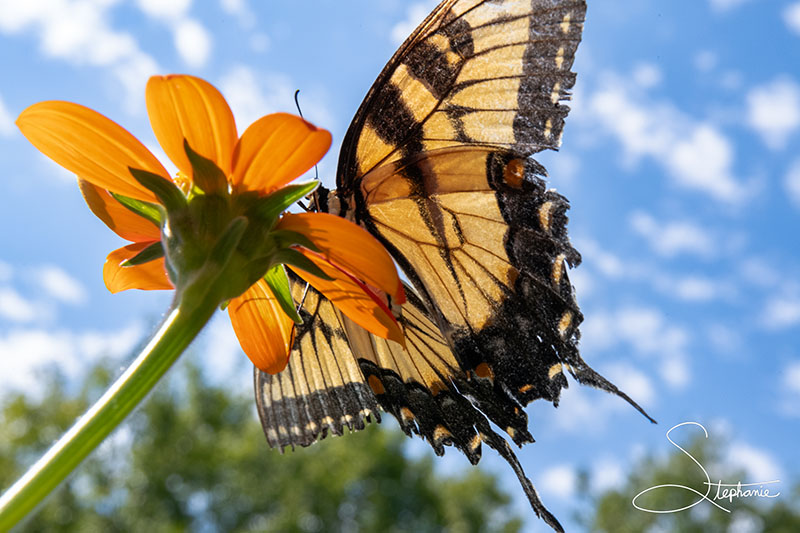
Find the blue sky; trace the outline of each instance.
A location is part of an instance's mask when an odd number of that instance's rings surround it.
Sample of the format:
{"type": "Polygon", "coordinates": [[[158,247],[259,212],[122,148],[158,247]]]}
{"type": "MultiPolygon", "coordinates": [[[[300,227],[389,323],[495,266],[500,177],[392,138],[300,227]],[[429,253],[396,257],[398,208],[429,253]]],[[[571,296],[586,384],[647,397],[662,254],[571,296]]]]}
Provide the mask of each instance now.
{"type": "MultiPolygon", "coordinates": [[[[796,448],[800,404],[800,239],[800,1],[720,0],[631,1],[590,0],[584,36],[575,65],[578,79],[560,153],[541,154],[552,185],[571,200],[569,231],[585,262],[571,273],[585,317],[581,349],[585,360],[635,397],[660,423],[654,427],[621,400],[574,385],[563,394],[560,408],[538,403],[528,408],[536,441],[519,455],[547,505],[569,526],[578,468],[593,472],[597,489],[615,485],[641,454],[665,455],[672,450],[663,435],[674,424],[694,420],[708,427],[712,444],[727,451],[717,477],[732,467],[745,467],[750,482],[781,478],[786,493],[800,472],[796,448]]],[[[299,87],[305,117],[333,132],[335,146],[319,167],[324,181],[331,186],[339,142],[363,95],[401,41],[435,4],[398,1],[221,1],[0,0],[0,195],[0,390],[22,389],[37,393],[39,369],[58,364],[69,377],[78,377],[84,365],[109,352],[123,364],[170,302],[166,292],[107,294],[101,279],[102,260],[121,242],[86,209],[72,176],[39,154],[17,131],[12,121],[28,105],[46,99],[70,100],[92,107],[119,122],[160,155],[144,110],[144,86],[150,74],[184,72],[207,78],[229,99],[241,130],[261,114],[294,110],[293,91],[299,87]]],[[[223,315],[204,334],[205,349],[195,351],[213,375],[249,396],[251,376],[223,315]]],[[[506,466],[486,452],[482,465],[503,475],[511,492],[520,493],[506,466]]],[[[440,463],[445,470],[469,467],[453,450],[440,463]]],[[[531,515],[529,531],[545,530],[531,515]]],[[[412,449],[428,454],[422,442],[412,449]]]]}

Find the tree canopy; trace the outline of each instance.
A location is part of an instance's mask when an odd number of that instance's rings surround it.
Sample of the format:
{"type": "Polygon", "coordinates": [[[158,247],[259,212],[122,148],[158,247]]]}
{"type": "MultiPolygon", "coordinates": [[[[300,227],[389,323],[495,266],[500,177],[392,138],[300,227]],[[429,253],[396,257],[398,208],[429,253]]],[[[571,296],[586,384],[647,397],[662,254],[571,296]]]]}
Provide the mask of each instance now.
{"type": "MultiPolygon", "coordinates": [[[[637,510],[632,504],[633,497],[648,488],[664,484],[676,484],[693,488],[704,495],[706,478],[702,471],[687,455],[677,449],[665,459],[646,457],[638,463],[621,486],[594,495],[589,492],[590,479],[583,475],[582,491],[586,501],[580,520],[587,530],[594,532],[632,533],[653,532],[710,533],[756,532],[787,533],[800,531],[800,485],[791,486],[787,483],[769,486],[773,494],[780,492],[780,496],[770,499],[754,497],[718,501],[729,513],[715,507],[707,501],[703,501],[689,509],[673,513],[659,514],[637,510]]],[[[724,483],[748,482],[746,473],[725,464],[723,448],[700,435],[687,445],[681,444],[709,473],[713,484],[720,480],[724,483]]],[[[675,510],[690,505],[701,498],[697,494],[678,488],[666,488],[648,492],[637,499],[638,506],[653,510],[675,510]]],[[[708,497],[713,499],[716,495],[716,484],[708,497]]]]}
{"type": "MultiPolygon", "coordinates": [[[[159,387],[123,427],[119,428],[19,529],[26,531],[147,531],[151,533],[179,531],[388,531],[514,532],[520,530],[523,521],[511,511],[509,495],[500,489],[497,479],[479,469],[467,468],[459,477],[437,474],[430,456],[412,457],[405,450],[407,439],[401,432],[372,424],[367,430],[282,455],[267,447],[252,401],[205,382],[199,369],[182,363],[170,383],[159,387]]],[[[16,393],[5,395],[0,406],[0,486],[7,487],[86,409],[90,398],[96,398],[112,378],[107,367],[95,367],[79,393],[70,395],[58,375],[47,376],[47,393],[39,399],[16,393]]]]}

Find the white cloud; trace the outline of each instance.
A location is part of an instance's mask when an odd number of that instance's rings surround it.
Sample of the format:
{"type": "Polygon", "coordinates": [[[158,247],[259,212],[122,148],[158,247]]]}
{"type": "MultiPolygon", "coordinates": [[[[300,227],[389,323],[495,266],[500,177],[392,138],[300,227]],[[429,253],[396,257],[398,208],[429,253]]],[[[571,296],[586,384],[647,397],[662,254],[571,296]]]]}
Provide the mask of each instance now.
{"type": "Polygon", "coordinates": [[[744,482],[753,482],[777,480],[781,479],[781,474],[782,470],[774,457],[766,451],[742,442],[733,442],[727,451],[726,462],[744,470],[747,476],[747,480],[741,480],[744,482]]]}
{"type": "Polygon", "coordinates": [[[763,325],[767,328],[773,330],[778,330],[788,328],[800,324],[800,298],[796,295],[783,293],[775,296],[768,301],[762,314],[761,320],[763,325]]]}
{"type": "Polygon", "coordinates": [[[223,10],[228,13],[233,14],[239,14],[248,12],[248,8],[245,0],[220,0],[220,5],[223,10]]]}
{"type": "Polygon", "coordinates": [[[30,322],[36,319],[39,315],[40,308],[37,304],[26,299],[13,289],[6,287],[0,287],[0,317],[16,322],[30,322]]]}
{"type": "Polygon", "coordinates": [[[717,351],[724,355],[737,355],[741,353],[742,347],[746,345],[740,330],[725,324],[712,324],[708,329],[708,338],[717,351]]]}
{"type": "Polygon", "coordinates": [[[721,12],[728,11],[736,8],[742,5],[749,0],[710,0],[711,7],[714,11],[721,12]]]}
{"type": "Polygon", "coordinates": [[[10,113],[6,107],[1,95],[0,96],[0,137],[7,137],[13,135],[15,131],[14,125],[14,121],[10,113]]]}
{"type": "Polygon", "coordinates": [[[178,54],[187,65],[193,68],[199,68],[205,65],[211,53],[212,47],[212,38],[208,30],[198,21],[188,16],[192,4],[192,0],[138,0],[138,6],[145,15],[164,24],[172,31],[174,45],[178,54]]]}
{"type": "Polygon", "coordinates": [[[562,464],[547,469],[541,474],[540,479],[537,483],[543,493],[548,494],[562,500],[571,500],[575,493],[577,486],[577,474],[574,468],[570,465],[562,464]]]}
{"type": "Polygon", "coordinates": [[[620,462],[613,458],[607,457],[599,460],[592,465],[590,478],[593,491],[598,493],[617,488],[623,485],[626,478],[626,473],[620,462]]]}
{"type": "Polygon", "coordinates": [[[265,87],[263,81],[251,68],[240,65],[234,67],[224,75],[219,84],[221,90],[234,113],[240,132],[263,115],[281,110],[288,112],[293,111],[290,102],[294,92],[293,84],[288,76],[276,75],[271,77],[269,89],[265,87]]]}
{"type": "Polygon", "coordinates": [[[785,146],[789,138],[800,126],[800,86],[793,80],[786,78],[780,78],[752,89],[747,93],[747,120],[750,127],[760,134],[765,144],[773,150],[781,149],[785,146]]]}
{"type": "Polygon", "coordinates": [[[44,290],[55,299],[68,304],[83,304],[87,299],[87,295],[85,287],[77,280],[58,267],[53,265],[49,265],[37,269],[36,277],[44,290]]]}
{"type": "Polygon", "coordinates": [[[790,167],[784,179],[784,185],[790,200],[792,201],[797,208],[800,208],[800,159],[796,159],[790,167]]]}
{"type": "Polygon", "coordinates": [[[109,11],[113,1],[63,0],[26,0],[22,2],[0,2],[0,32],[11,34],[26,32],[33,33],[38,39],[41,52],[47,57],[63,60],[74,65],[105,68],[124,89],[124,104],[129,111],[139,109],[143,102],[144,86],[148,75],[155,73],[158,69],[155,60],[141,50],[133,37],[127,33],[115,30],[110,23],[109,11]],[[137,76],[128,75],[133,70],[137,76]]]}
{"type": "Polygon", "coordinates": [[[206,63],[211,52],[211,37],[207,30],[198,22],[192,19],[184,19],[175,24],[174,35],[175,46],[183,61],[193,68],[197,68],[202,67],[206,63]]]}
{"type": "Polygon", "coordinates": [[[774,265],[768,262],[763,257],[753,257],[743,260],[739,267],[741,278],[746,282],[761,288],[767,288],[774,287],[780,283],[783,278],[783,273],[775,268],[774,265]]]}
{"type": "MultiPolygon", "coordinates": [[[[576,239],[577,248],[583,252],[583,266],[591,266],[608,278],[616,279],[626,274],[626,264],[617,256],[611,252],[602,248],[596,241],[589,239],[576,239]]],[[[576,272],[581,272],[579,268],[576,272]]]]}
{"type": "Polygon", "coordinates": [[[714,239],[704,228],[687,220],[680,220],[663,223],[656,221],[651,215],[638,210],[631,215],[630,220],[633,230],[645,238],[652,249],[662,256],[671,257],[681,254],[690,254],[708,257],[715,253],[714,239]]]}
{"type": "Polygon", "coordinates": [[[220,7],[227,13],[236,16],[240,25],[245,29],[253,28],[256,24],[255,16],[247,4],[246,0],[220,0],[220,7]]]}
{"type": "Polygon", "coordinates": [[[650,63],[642,63],[635,67],[632,75],[634,82],[641,87],[646,89],[654,87],[661,83],[663,76],[661,69],[657,65],[650,63]]]}
{"type": "MultiPolygon", "coordinates": [[[[261,116],[280,111],[297,114],[294,99],[294,95],[297,85],[290,77],[284,74],[257,71],[242,65],[238,65],[229,70],[222,78],[219,84],[220,89],[233,110],[240,132],[261,116]]],[[[333,129],[334,119],[326,105],[326,96],[315,89],[303,90],[301,92],[301,103],[304,116],[310,121],[327,129],[333,129]]]]}
{"type": "Polygon", "coordinates": [[[268,51],[271,45],[271,41],[268,35],[262,32],[259,32],[252,35],[250,41],[250,45],[253,51],[261,53],[268,51]]]}
{"type": "Polygon", "coordinates": [[[393,44],[399,45],[408,37],[433,9],[437,2],[434,0],[428,0],[425,2],[412,4],[408,7],[406,12],[407,16],[406,19],[394,25],[391,30],[390,33],[393,44]]]}
{"type": "Polygon", "coordinates": [[[691,276],[678,280],[675,289],[675,294],[678,298],[689,301],[696,301],[698,302],[711,300],[718,295],[719,289],[715,282],[707,278],[691,276]]]}
{"type": "Polygon", "coordinates": [[[595,120],[621,143],[624,149],[624,165],[633,165],[641,158],[647,156],[660,163],[678,186],[703,192],[718,200],[730,203],[740,202],[744,198],[745,188],[733,175],[734,150],[730,141],[711,123],[696,119],[667,102],[650,100],[639,90],[617,75],[607,75],[598,90],[587,99],[588,118],[595,120]]]}
{"type": "Polygon", "coordinates": [[[188,11],[192,2],[191,0],[137,0],[138,7],[147,15],[153,18],[168,20],[172,20],[183,17],[188,11]]]}
{"type": "MultiPolygon", "coordinates": [[[[542,408],[539,415],[542,419],[542,427],[554,427],[565,432],[580,433],[584,438],[588,435],[602,436],[614,418],[620,415],[642,417],[631,405],[621,398],[603,391],[586,387],[571,387],[562,393],[557,409],[542,408]]],[[[656,392],[650,390],[652,381],[640,371],[635,371],[639,377],[626,381],[620,371],[632,367],[623,363],[604,366],[596,369],[635,401],[646,408],[650,406],[642,400],[649,398],[647,402],[652,402],[656,392]]]]}
{"type": "MultiPolygon", "coordinates": [[[[733,511],[731,520],[726,533],[761,533],[765,531],[763,519],[757,515],[745,509],[742,509],[733,511]]],[[[710,510],[710,505],[703,508],[706,508],[710,510]]]]}
{"type": "Polygon", "coordinates": [[[731,177],[734,150],[729,140],[710,124],[700,123],[693,126],[688,136],[675,141],[666,159],[666,164],[677,182],[686,187],[704,191],[716,198],[733,202],[741,200],[741,186],[731,177]]]}
{"type": "Polygon", "coordinates": [[[620,389],[640,405],[644,407],[652,406],[655,399],[655,388],[650,378],[633,366],[628,364],[614,364],[605,369],[606,377],[620,389]]]}
{"type": "Polygon", "coordinates": [[[90,363],[103,356],[120,357],[128,354],[141,340],[144,329],[138,322],[117,331],[103,332],[86,332],[80,333],[64,330],[26,329],[12,330],[0,336],[0,359],[3,369],[2,392],[11,389],[30,391],[40,390],[40,369],[56,365],[69,378],[75,378],[90,363]]]}
{"type": "Polygon", "coordinates": [[[665,383],[672,389],[682,389],[688,384],[691,378],[691,374],[685,357],[681,355],[677,354],[672,357],[664,359],[660,365],[659,372],[665,383]]]}
{"type": "Polygon", "coordinates": [[[252,394],[252,365],[242,351],[232,327],[231,322],[226,313],[218,313],[204,330],[200,338],[202,345],[202,353],[208,355],[204,357],[203,371],[211,384],[225,384],[230,387],[230,390],[239,391],[243,394],[252,394]]]}
{"type": "Polygon", "coordinates": [[[785,391],[795,394],[800,395],[800,360],[795,360],[787,364],[782,371],[782,384],[785,391]]]}
{"type": "Polygon", "coordinates": [[[0,260],[0,283],[4,283],[10,281],[13,276],[13,270],[12,266],[8,263],[4,261],[0,260]]]}
{"type": "Polygon", "coordinates": [[[779,371],[780,389],[779,407],[778,411],[787,416],[798,418],[800,415],[800,359],[788,361],[779,371]]]}
{"type": "Polygon", "coordinates": [[[796,2],[789,5],[783,10],[783,17],[784,21],[790,30],[800,35],[800,2],[796,2]]]}
{"type": "Polygon", "coordinates": [[[702,50],[695,55],[694,61],[695,67],[699,70],[703,72],[707,72],[713,69],[717,64],[718,59],[716,53],[712,51],[708,50],[702,50]]]}
{"type": "Polygon", "coordinates": [[[583,299],[592,294],[596,286],[593,276],[589,274],[588,270],[585,268],[578,268],[569,272],[569,279],[575,288],[576,294],[578,294],[580,299],[583,299]]]}
{"type": "MultiPolygon", "coordinates": [[[[654,357],[660,364],[659,372],[664,383],[671,388],[680,388],[690,381],[691,375],[687,363],[686,352],[690,337],[688,331],[683,327],[669,323],[661,311],[651,307],[629,306],[611,312],[599,310],[587,314],[586,319],[582,327],[582,343],[584,352],[612,350],[619,353],[619,345],[628,345],[635,354],[644,357],[654,357]]],[[[624,368],[619,374],[619,381],[631,379],[631,387],[641,390],[642,397],[646,399],[653,394],[647,391],[647,387],[652,388],[644,375],[638,375],[635,369],[624,368]]]]}
{"type": "Polygon", "coordinates": [[[743,75],[740,71],[736,70],[728,70],[721,75],[720,79],[720,83],[721,87],[730,91],[736,91],[742,88],[744,82],[743,79],[743,75]]]}
{"type": "Polygon", "coordinates": [[[562,186],[575,180],[579,173],[581,168],[581,162],[580,158],[566,150],[562,149],[556,154],[554,152],[552,157],[547,159],[546,166],[550,180],[552,180],[553,186],[557,184],[562,186]]]}

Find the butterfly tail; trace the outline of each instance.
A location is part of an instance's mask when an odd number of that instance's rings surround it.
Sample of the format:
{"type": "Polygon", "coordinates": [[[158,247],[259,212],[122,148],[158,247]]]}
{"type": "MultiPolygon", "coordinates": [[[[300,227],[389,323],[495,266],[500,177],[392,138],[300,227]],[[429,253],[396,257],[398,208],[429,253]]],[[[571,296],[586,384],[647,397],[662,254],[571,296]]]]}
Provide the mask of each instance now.
{"type": "Polygon", "coordinates": [[[613,394],[625,400],[651,422],[655,424],[657,423],[641,406],[615,385],[609,381],[586,364],[579,356],[579,360],[578,364],[572,363],[569,368],[572,375],[579,383],[597,388],[613,394]]]}
{"type": "Polygon", "coordinates": [[[564,529],[555,517],[544,505],[539,497],[534,485],[526,475],[518,459],[507,441],[498,434],[491,430],[487,422],[486,424],[479,424],[479,429],[482,440],[488,445],[499,453],[502,458],[510,465],[517,477],[535,513],[556,532],[564,533],[564,529]]]}

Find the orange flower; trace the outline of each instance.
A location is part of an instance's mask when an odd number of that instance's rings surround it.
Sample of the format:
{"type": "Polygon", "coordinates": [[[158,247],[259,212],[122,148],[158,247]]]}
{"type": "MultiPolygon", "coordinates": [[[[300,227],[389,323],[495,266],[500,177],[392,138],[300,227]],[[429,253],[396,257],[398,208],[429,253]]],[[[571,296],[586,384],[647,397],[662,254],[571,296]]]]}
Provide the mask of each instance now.
{"type": "MultiPolygon", "coordinates": [[[[78,176],[79,186],[90,209],[117,234],[131,243],[108,254],[102,275],[111,293],[129,289],[171,289],[176,278],[168,276],[166,267],[179,268],[169,262],[171,244],[164,240],[156,216],[152,221],[119,202],[120,197],[157,205],[161,217],[165,211],[155,194],[136,179],[131,170],[144,171],[178,185],[191,205],[193,198],[217,193],[227,202],[209,218],[248,218],[250,242],[242,242],[232,277],[249,275],[257,281],[241,294],[232,294],[228,307],[232,324],[243,349],[257,367],[272,374],[285,368],[292,341],[293,323],[263,277],[270,263],[270,235],[299,234],[305,237],[313,250],[295,243],[291,245],[331,279],[294,267],[295,273],[314,285],[354,321],[372,333],[403,343],[402,333],[381,294],[390,294],[398,303],[404,300],[402,285],[390,256],[378,241],[361,228],[341,218],[324,213],[282,214],[273,227],[248,215],[253,199],[273,193],[310,169],[329,150],[331,134],[293,115],[278,113],[259,118],[239,138],[232,113],[220,92],[205,80],[189,76],[151,77],[146,88],[147,109],[153,129],[164,151],[180,171],[174,181],[153,154],[126,130],[101,114],[72,102],[45,101],[26,108],[16,122],[22,132],[39,150],[78,176]],[[227,190],[215,191],[206,177],[198,174],[190,150],[214,163],[226,180],[227,190]],[[133,265],[124,263],[161,241],[167,256],[133,265]],[[261,266],[255,277],[245,272],[255,263],[261,266]]],[[[194,222],[194,226],[219,227],[205,220],[194,222]]],[[[176,254],[190,256],[196,250],[178,250],[176,254]]],[[[171,224],[169,208],[162,226],[171,224]]]]}

